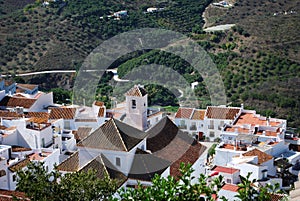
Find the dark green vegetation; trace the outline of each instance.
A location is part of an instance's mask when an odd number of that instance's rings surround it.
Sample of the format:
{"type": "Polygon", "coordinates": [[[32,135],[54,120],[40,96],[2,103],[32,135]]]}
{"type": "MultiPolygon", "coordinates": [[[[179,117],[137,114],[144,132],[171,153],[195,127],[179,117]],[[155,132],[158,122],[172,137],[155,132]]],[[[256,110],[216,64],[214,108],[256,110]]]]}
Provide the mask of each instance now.
{"type": "Polygon", "coordinates": [[[93,200],[105,200],[109,198],[116,190],[116,182],[107,178],[99,179],[94,171],[69,173],[63,175],[56,170],[54,170],[48,173],[48,172],[43,165],[43,163],[29,163],[27,170],[22,170],[17,173],[18,179],[17,191],[25,192],[28,197],[32,200],[36,201],[61,200],[84,200],[88,201],[93,200]]]}
{"type": "MultiPolygon", "coordinates": [[[[190,165],[181,164],[180,169],[181,175],[177,178],[170,176],[166,178],[156,175],[152,181],[153,185],[145,188],[139,184],[137,188],[124,190],[124,189],[119,190],[120,199],[111,197],[117,191],[115,181],[107,178],[101,179],[97,178],[95,172],[79,172],[62,175],[57,171],[47,172],[42,163],[30,163],[27,170],[22,170],[18,172],[18,182],[17,190],[25,193],[32,200],[121,200],[188,200],[203,200],[203,196],[210,200],[215,200],[216,197],[221,200],[227,200],[217,194],[224,184],[223,177],[219,176],[212,178],[208,178],[201,174],[197,182],[190,182],[194,179],[193,172],[190,165]]],[[[270,200],[271,195],[278,192],[278,185],[270,186],[272,185],[260,186],[253,185],[256,181],[249,180],[251,173],[246,177],[240,176],[241,180],[241,184],[238,184],[239,188],[237,197],[244,201],[252,200],[263,201],[270,200]]]]}
{"type": "MultiPolygon", "coordinates": [[[[28,1],[23,1],[17,5],[13,0],[0,2],[0,9],[2,13],[0,19],[0,61],[1,73],[7,73],[14,74],[19,72],[55,69],[79,69],[85,57],[104,40],[119,33],[138,28],[147,27],[156,27],[169,29],[183,33],[190,36],[209,52],[212,58],[217,65],[223,78],[228,100],[233,105],[239,105],[244,102],[247,107],[257,110],[265,115],[288,119],[290,127],[300,127],[300,98],[299,85],[300,61],[299,28],[300,2],[292,0],[270,0],[236,1],[235,7],[228,9],[221,9],[213,7],[207,8],[206,16],[211,25],[217,24],[234,23],[238,25],[231,30],[224,32],[204,33],[202,29],[203,21],[201,15],[210,0],[142,1],[105,1],[91,0],[87,1],[71,0],[64,2],[59,2],[43,8],[39,3],[24,6],[28,1]],[[102,19],[98,18],[124,9],[128,10],[129,15],[126,19],[116,20],[106,18],[102,19]],[[143,14],[147,7],[165,7],[164,11],[151,14],[143,14]],[[284,11],[290,12],[284,15],[284,11]],[[298,11],[291,14],[290,11],[298,11]],[[279,13],[276,17],[273,13],[279,13]]],[[[174,56],[163,52],[153,51],[146,51],[141,53],[136,53],[118,61],[112,67],[120,67],[119,75],[123,76],[133,68],[142,64],[155,63],[167,66],[182,74],[188,82],[199,81],[200,83],[194,92],[198,95],[202,108],[209,104],[209,95],[201,77],[185,62],[174,56]]],[[[41,89],[47,89],[61,87],[68,89],[72,87],[73,76],[61,75],[42,75],[23,78],[29,83],[42,84],[41,89]],[[71,85],[67,84],[70,79],[71,85]]],[[[96,98],[110,103],[109,97],[112,93],[112,88],[105,83],[100,82],[96,98]]],[[[150,96],[151,105],[158,101],[152,101],[150,96]]],[[[159,72],[163,78],[163,72],[159,72]]],[[[162,100],[161,97],[155,100],[162,100]]]]}

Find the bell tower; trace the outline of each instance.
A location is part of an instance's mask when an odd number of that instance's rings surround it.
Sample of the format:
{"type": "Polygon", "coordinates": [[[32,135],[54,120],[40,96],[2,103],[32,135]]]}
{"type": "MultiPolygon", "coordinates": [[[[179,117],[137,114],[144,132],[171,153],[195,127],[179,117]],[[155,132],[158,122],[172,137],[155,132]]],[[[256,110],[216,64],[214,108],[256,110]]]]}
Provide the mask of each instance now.
{"type": "Polygon", "coordinates": [[[136,85],[132,88],[125,94],[126,98],[126,117],[124,121],[126,123],[140,130],[145,131],[147,128],[147,113],[148,103],[147,101],[148,95],[145,89],[140,85],[136,85]]]}

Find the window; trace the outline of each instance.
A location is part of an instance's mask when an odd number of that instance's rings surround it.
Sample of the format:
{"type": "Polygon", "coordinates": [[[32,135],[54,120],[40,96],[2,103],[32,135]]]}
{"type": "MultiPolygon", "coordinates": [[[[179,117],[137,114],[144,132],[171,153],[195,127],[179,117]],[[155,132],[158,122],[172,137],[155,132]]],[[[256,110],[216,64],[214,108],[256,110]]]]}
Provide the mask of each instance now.
{"type": "Polygon", "coordinates": [[[14,176],[12,178],[14,183],[16,180],[16,175],[12,175],[14,176]]]}
{"type": "Polygon", "coordinates": [[[132,109],[135,109],[136,107],[136,100],[132,100],[132,109]]]}
{"type": "Polygon", "coordinates": [[[207,127],[210,129],[214,129],[214,120],[210,120],[210,125],[207,127]]]}
{"type": "Polygon", "coordinates": [[[232,184],[231,179],[226,179],[226,183],[227,183],[231,184],[231,182],[232,184]]]}
{"type": "Polygon", "coordinates": [[[121,166],[121,161],[119,157],[116,157],[116,166],[121,166]]]}
{"type": "Polygon", "coordinates": [[[262,170],[262,179],[266,179],[267,178],[267,174],[268,170],[264,169],[266,170],[262,170]]]}
{"type": "Polygon", "coordinates": [[[215,137],[215,135],[213,131],[209,132],[209,137],[215,137]]]}
{"type": "Polygon", "coordinates": [[[5,176],[6,175],[6,171],[3,169],[4,170],[0,170],[0,177],[5,176]]]}

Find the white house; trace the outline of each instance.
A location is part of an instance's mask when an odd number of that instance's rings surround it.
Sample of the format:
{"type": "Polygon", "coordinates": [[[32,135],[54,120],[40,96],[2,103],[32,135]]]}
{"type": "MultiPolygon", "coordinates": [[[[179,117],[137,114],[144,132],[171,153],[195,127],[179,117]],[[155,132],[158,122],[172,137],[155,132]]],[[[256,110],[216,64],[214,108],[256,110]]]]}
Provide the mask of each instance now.
{"type": "Polygon", "coordinates": [[[202,110],[193,108],[188,108],[180,107],[177,112],[176,112],[174,121],[177,126],[185,132],[188,132],[189,134],[197,139],[201,139],[203,136],[204,129],[205,125],[204,122],[204,118],[206,110],[202,110]]]}

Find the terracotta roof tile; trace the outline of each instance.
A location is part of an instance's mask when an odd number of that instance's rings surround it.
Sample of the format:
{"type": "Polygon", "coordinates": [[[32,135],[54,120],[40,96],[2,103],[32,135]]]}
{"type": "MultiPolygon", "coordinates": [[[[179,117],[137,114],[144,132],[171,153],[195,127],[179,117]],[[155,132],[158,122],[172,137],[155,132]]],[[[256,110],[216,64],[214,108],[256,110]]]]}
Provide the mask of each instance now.
{"type": "MultiPolygon", "coordinates": [[[[242,113],[235,124],[238,125],[240,125],[249,124],[253,126],[258,125],[265,126],[267,125],[267,121],[266,118],[262,117],[261,118],[253,113],[242,113]]],[[[269,124],[271,126],[279,126],[281,122],[277,121],[270,121],[269,124]]]]}
{"type": "Polygon", "coordinates": [[[48,112],[27,112],[29,113],[25,114],[25,117],[28,118],[34,117],[48,119],[50,115],[48,112]]]}
{"type": "Polygon", "coordinates": [[[59,108],[51,108],[49,119],[74,119],[75,117],[76,112],[76,108],[70,108],[63,107],[59,108]]]}
{"type": "Polygon", "coordinates": [[[28,158],[25,159],[20,161],[14,164],[9,167],[9,170],[13,172],[16,172],[27,166],[30,162],[30,159],[28,158]]]}
{"type": "MultiPolygon", "coordinates": [[[[174,144],[174,148],[177,147],[177,149],[187,149],[183,146],[189,146],[189,147],[183,155],[171,165],[170,169],[170,173],[171,175],[176,177],[181,176],[180,169],[179,171],[181,163],[193,165],[199,158],[204,151],[205,151],[206,147],[205,147],[195,140],[194,141],[192,144],[188,145],[181,143],[183,145],[179,146],[177,145],[179,144],[174,144]]],[[[170,151],[169,154],[172,154],[170,151]]]]}
{"type": "Polygon", "coordinates": [[[230,184],[226,184],[221,188],[224,190],[235,192],[238,192],[239,188],[237,185],[230,184]]]}
{"type": "Polygon", "coordinates": [[[0,106],[11,107],[18,107],[16,106],[27,108],[27,109],[31,107],[36,101],[36,99],[26,98],[21,98],[5,96],[0,102],[0,106]]]}
{"type": "Polygon", "coordinates": [[[168,117],[164,117],[164,118],[148,131],[148,135],[146,145],[147,143],[147,149],[151,151],[154,155],[162,159],[169,161],[171,165],[171,175],[176,176],[180,176],[179,168],[181,162],[186,163],[194,164],[206,148],[194,139],[182,132],[168,117]]]}
{"type": "Polygon", "coordinates": [[[15,112],[4,111],[0,111],[0,117],[5,118],[21,118],[22,116],[22,115],[15,112]]]}
{"type": "Polygon", "coordinates": [[[204,118],[206,110],[195,110],[193,114],[191,119],[196,120],[204,120],[204,118]]]}
{"type": "Polygon", "coordinates": [[[156,174],[160,175],[169,167],[170,163],[170,162],[155,156],[156,155],[150,154],[140,149],[137,149],[135,154],[134,157],[128,177],[132,179],[140,180],[145,181],[151,181],[155,175],[156,174]]]}
{"type": "Polygon", "coordinates": [[[230,167],[216,166],[211,170],[214,171],[221,172],[223,173],[232,174],[240,170],[238,169],[232,168],[230,167]]]}
{"type": "Polygon", "coordinates": [[[146,95],[147,93],[146,91],[143,87],[136,85],[128,91],[125,95],[128,96],[135,96],[142,97],[146,95]]]}
{"type": "Polygon", "coordinates": [[[36,88],[37,86],[38,88],[38,85],[30,84],[17,84],[17,87],[21,87],[20,88],[32,90],[36,88]]]}
{"type": "Polygon", "coordinates": [[[162,149],[168,145],[176,136],[179,131],[178,127],[167,117],[164,117],[153,127],[147,132],[148,136],[147,137],[147,149],[152,150],[150,151],[155,152],[162,149]]]}
{"type": "Polygon", "coordinates": [[[111,119],[105,123],[80,142],[79,141],[78,146],[89,147],[87,148],[104,149],[122,151],[129,151],[135,146],[145,137],[145,133],[137,129],[119,121],[115,119],[111,119]]]}
{"type": "Polygon", "coordinates": [[[16,191],[2,190],[0,190],[0,200],[3,201],[11,201],[16,200],[16,197],[18,201],[20,199],[23,200],[29,200],[31,199],[27,198],[25,193],[16,191]]]}
{"type": "Polygon", "coordinates": [[[175,115],[175,118],[181,118],[190,119],[193,111],[195,109],[191,108],[178,108],[178,110],[175,115]]]}
{"type": "Polygon", "coordinates": [[[100,101],[96,101],[95,100],[94,105],[102,107],[103,105],[104,107],[104,102],[100,101]]]}
{"type": "Polygon", "coordinates": [[[258,158],[258,165],[262,164],[263,163],[272,159],[273,157],[270,155],[259,150],[255,148],[256,149],[254,149],[243,154],[243,156],[257,156],[258,158]]]}
{"type": "Polygon", "coordinates": [[[221,107],[209,106],[207,109],[206,116],[207,118],[220,119],[224,119],[233,120],[240,111],[240,109],[239,108],[221,107]]]}
{"type": "Polygon", "coordinates": [[[93,118],[77,118],[76,117],[75,122],[97,122],[97,119],[93,118]]]}
{"type": "Polygon", "coordinates": [[[79,141],[87,137],[90,133],[92,129],[91,127],[79,127],[76,133],[74,133],[74,135],[75,139],[79,141]]]}
{"type": "Polygon", "coordinates": [[[74,153],[69,157],[57,166],[57,170],[61,171],[74,172],[78,170],[79,168],[79,153],[78,151],[74,153]]]}
{"type": "Polygon", "coordinates": [[[12,145],[12,152],[21,152],[26,151],[30,151],[33,149],[24,147],[14,145],[13,147],[12,145]]]}
{"type": "Polygon", "coordinates": [[[92,160],[81,169],[80,171],[82,171],[86,172],[90,170],[95,170],[96,172],[97,177],[101,179],[105,178],[107,176],[112,179],[115,179],[117,182],[118,186],[121,186],[127,179],[128,178],[113,165],[110,162],[103,154],[101,154],[92,160]]]}

